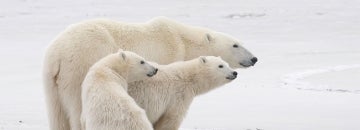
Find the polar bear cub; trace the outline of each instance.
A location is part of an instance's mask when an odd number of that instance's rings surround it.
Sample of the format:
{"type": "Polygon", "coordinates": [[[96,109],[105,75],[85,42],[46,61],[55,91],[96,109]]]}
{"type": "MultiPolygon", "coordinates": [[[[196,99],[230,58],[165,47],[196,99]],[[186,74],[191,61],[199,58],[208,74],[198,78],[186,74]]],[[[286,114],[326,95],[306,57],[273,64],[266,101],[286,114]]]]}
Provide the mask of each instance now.
{"type": "Polygon", "coordinates": [[[146,62],[143,58],[132,52],[119,50],[119,52],[106,56],[94,64],[89,70],[82,85],[82,111],[81,120],[82,128],[88,130],[152,130],[153,128],[146,115],[145,111],[137,105],[135,101],[127,94],[127,82],[132,82],[150,77],[157,73],[157,68],[154,67],[146,62]]]}
{"type": "Polygon", "coordinates": [[[196,96],[207,92],[232,81],[237,77],[237,72],[230,68],[227,62],[223,61],[220,57],[208,56],[182,62],[177,62],[167,65],[160,65],[156,67],[159,68],[159,72],[153,78],[133,82],[129,82],[129,88],[128,92],[139,105],[139,106],[145,110],[150,121],[154,126],[155,130],[177,130],[179,127],[192,101],[196,96]]]}

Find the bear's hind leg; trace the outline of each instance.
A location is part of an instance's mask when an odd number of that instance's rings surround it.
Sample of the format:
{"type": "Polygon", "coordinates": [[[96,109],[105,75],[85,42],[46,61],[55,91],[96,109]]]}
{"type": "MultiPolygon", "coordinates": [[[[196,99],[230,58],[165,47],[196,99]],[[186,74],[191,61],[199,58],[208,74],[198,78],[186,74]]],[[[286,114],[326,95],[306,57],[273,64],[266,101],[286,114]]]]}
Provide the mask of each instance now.
{"type": "Polygon", "coordinates": [[[49,125],[51,130],[70,130],[70,128],[69,121],[67,117],[64,109],[63,106],[60,101],[59,98],[57,87],[49,86],[46,87],[47,94],[46,92],[47,100],[47,104],[48,110],[47,108],[49,120],[49,125]]]}

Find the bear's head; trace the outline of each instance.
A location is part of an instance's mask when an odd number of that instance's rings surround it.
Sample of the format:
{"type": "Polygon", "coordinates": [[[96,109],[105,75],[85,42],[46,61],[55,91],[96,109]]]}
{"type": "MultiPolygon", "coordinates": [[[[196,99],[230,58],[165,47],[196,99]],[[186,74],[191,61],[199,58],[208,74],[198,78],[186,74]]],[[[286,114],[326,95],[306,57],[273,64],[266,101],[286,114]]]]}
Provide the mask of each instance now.
{"type": "Polygon", "coordinates": [[[141,80],[147,77],[151,77],[155,75],[157,73],[158,69],[148,63],[144,58],[133,52],[128,51],[124,51],[120,49],[118,52],[118,55],[124,64],[123,64],[126,69],[127,78],[128,82],[137,81],[137,80],[141,80]]]}
{"type": "Polygon", "coordinates": [[[242,43],[238,40],[226,34],[218,32],[211,32],[205,34],[205,44],[203,44],[208,46],[210,51],[214,53],[215,56],[219,56],[227,62],[228,62],[231,67],[236,68],[244,68],[252,66],[254,66],[258,59],[251,54],[248,50],[241,45],[242,43]]]}
{"type": "Polygon", "coordinates": [[[219,57],[209,56],[202,56],[198,58],[200,63],[199,71],[201,71],[198,73],[204,74],[203,76],[207,78],[205,79],[215,84],[222,84],[227,83],[237,78],[237,72],[230,68],[228,63],[223,60],[219,57]]]}
{"type": "Polygon", "coordinates": [[[214,31],[206,28],[194,26],[190,26],[165,17],[155,17],[151,22],[155,25],[157,25],[157,28],[166,27],[168,28],[166,32],[169,33],[174,32],[180,35],[178,38],[185,44],[186,60],[189,60],[199,56],[206,56],[204,55],[213,56],[220,56],[227,62],[228,62],[231,67],[236,68],[246,68],[255,65],[258,59],[250,53],[247,49],[242,46],[240,41],[235,38],[224,33],[214,31]]]}

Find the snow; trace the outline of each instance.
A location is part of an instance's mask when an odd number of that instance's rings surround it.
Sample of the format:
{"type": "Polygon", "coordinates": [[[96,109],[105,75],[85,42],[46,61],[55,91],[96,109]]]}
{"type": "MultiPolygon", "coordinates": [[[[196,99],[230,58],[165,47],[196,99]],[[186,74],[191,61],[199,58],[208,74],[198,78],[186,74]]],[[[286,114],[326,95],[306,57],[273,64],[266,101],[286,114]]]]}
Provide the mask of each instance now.
{"type": "Polygon", "coordinates": [[[234,82],[199,97],[193,103],[182,125],[182,130],[308,130],[331,130],[360,129],[360,85],[360,0],[273,0],[269,1],[263,0],[184,0],[180,1],[170,0],[163,0],[153,1],[149,0],[127,1],[110,0],[106,1],[74,1],[70,0],[56,1],[24,0],[0,1],[0,56],[1,60],[0,77],[0,130],[44,130],[48,128],[41,75],[42,61],[45,49],[56,35],[70,24],[87,19],[103,17],[130,22],[144,22],[156,16],[165,16],[188,24],[206,27],[233,35],[244,41],[244,46],[250,50],[258,57],[259,61],[254,67],[247,69],[238,69],[239,77],[234,82]]]}
{"type": "Polygon", "coordinates": [[[348,77],[344,77],[343,75],[351,75],[351,74],[355,69],[355,73],[353,73],[352,76],[359,77],[359,73],[356,73],[356,71],[360,67],[359,63],[355,65],[342,65],[331,67],[323,67],[319,69],[314,69],[310,70],[302,71],[298,73],[292,73],[284,76],[283,79],[283,85],[284,87],[288,86],[295,87],[299,89],[316,90],[334,91],[351,92],[357,93],[360,92],[360,88],[356,84],[352,84],[351,80],[355,80],[348,77]],[[307,79],[311,81],[312,82],[307,82],[302,80],[307,79]],[[339,80],[342,82],[336,81],[336,80],[340,78],[344,78],[339,80]],[[331,78],[336,76],[336,79],[331,78]],[[348,72],[347,71],[347,70],[352,70],[348,72]],[[336,84],[337,85],[332,85],[332,84],[336,84]],[[316,82],[321,82],[319,83],[316,82]],[[318,85],[315,84],[320,84],[318,85]]]}

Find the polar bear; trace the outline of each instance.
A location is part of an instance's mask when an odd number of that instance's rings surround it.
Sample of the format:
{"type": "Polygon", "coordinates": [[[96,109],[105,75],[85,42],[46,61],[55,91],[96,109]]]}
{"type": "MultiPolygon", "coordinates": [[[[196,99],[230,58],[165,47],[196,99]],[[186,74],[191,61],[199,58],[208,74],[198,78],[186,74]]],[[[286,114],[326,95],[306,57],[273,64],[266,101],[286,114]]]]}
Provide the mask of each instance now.
{"type": "Polygon", "coordinates": [[[232,81],[237,77],[237,72],[230,68],[228,64],[219,57],[208,56],[206,57],[201,57],[193,60],[182,62],[177,62],[167,65],[156,66],[159,70],[158,74],[151,78],[133,82],[129,82],[128,92],[138,104],[142,108],[146,111],[148,119],[154,126],[155,130],[178,130],[179,127],[192,101],[196,96],[207,92],[232,81]]]}
{"type": "Polygon", "coordinates": [[[253,66],[257,60],[249,51],[242,46],[240,41],[226,34],[205,28],[187,25],[164,17],[158,17],[145,23],[128,23],[102,19],[98,20],[91,20],[72,25],[60,34],[56,38],[48,48],[44,60],[43,78],[48,111],[50,129],[55,130],[69,130],[67,129],[79,130],[81,126],[79,121],[81,110],[81,84],[90,66],[103,57],[107,55],[116,52],[120,47],[121,49],[134,52],[147,59],[162,64],[168,64],[176,61],[189,60],[203,55],[220,56],[229,63],[231,67],[240,68],[253,66]]]}
{"type": "Polygon", "coordinates": [[[150,77],[157,73],[157,68],[156,68],[149,64],[141,57],[131,52],[121,50],[117,53],[111,54],[103,58],[94,64],[89,70],[82,84],[82,115],[81,113],[82,128],[88,130],[153,130],[152,125],[149,121],[144,110],[138,106],[134,100],[127,94],[127,83],[132,82],[150,77]]]}

